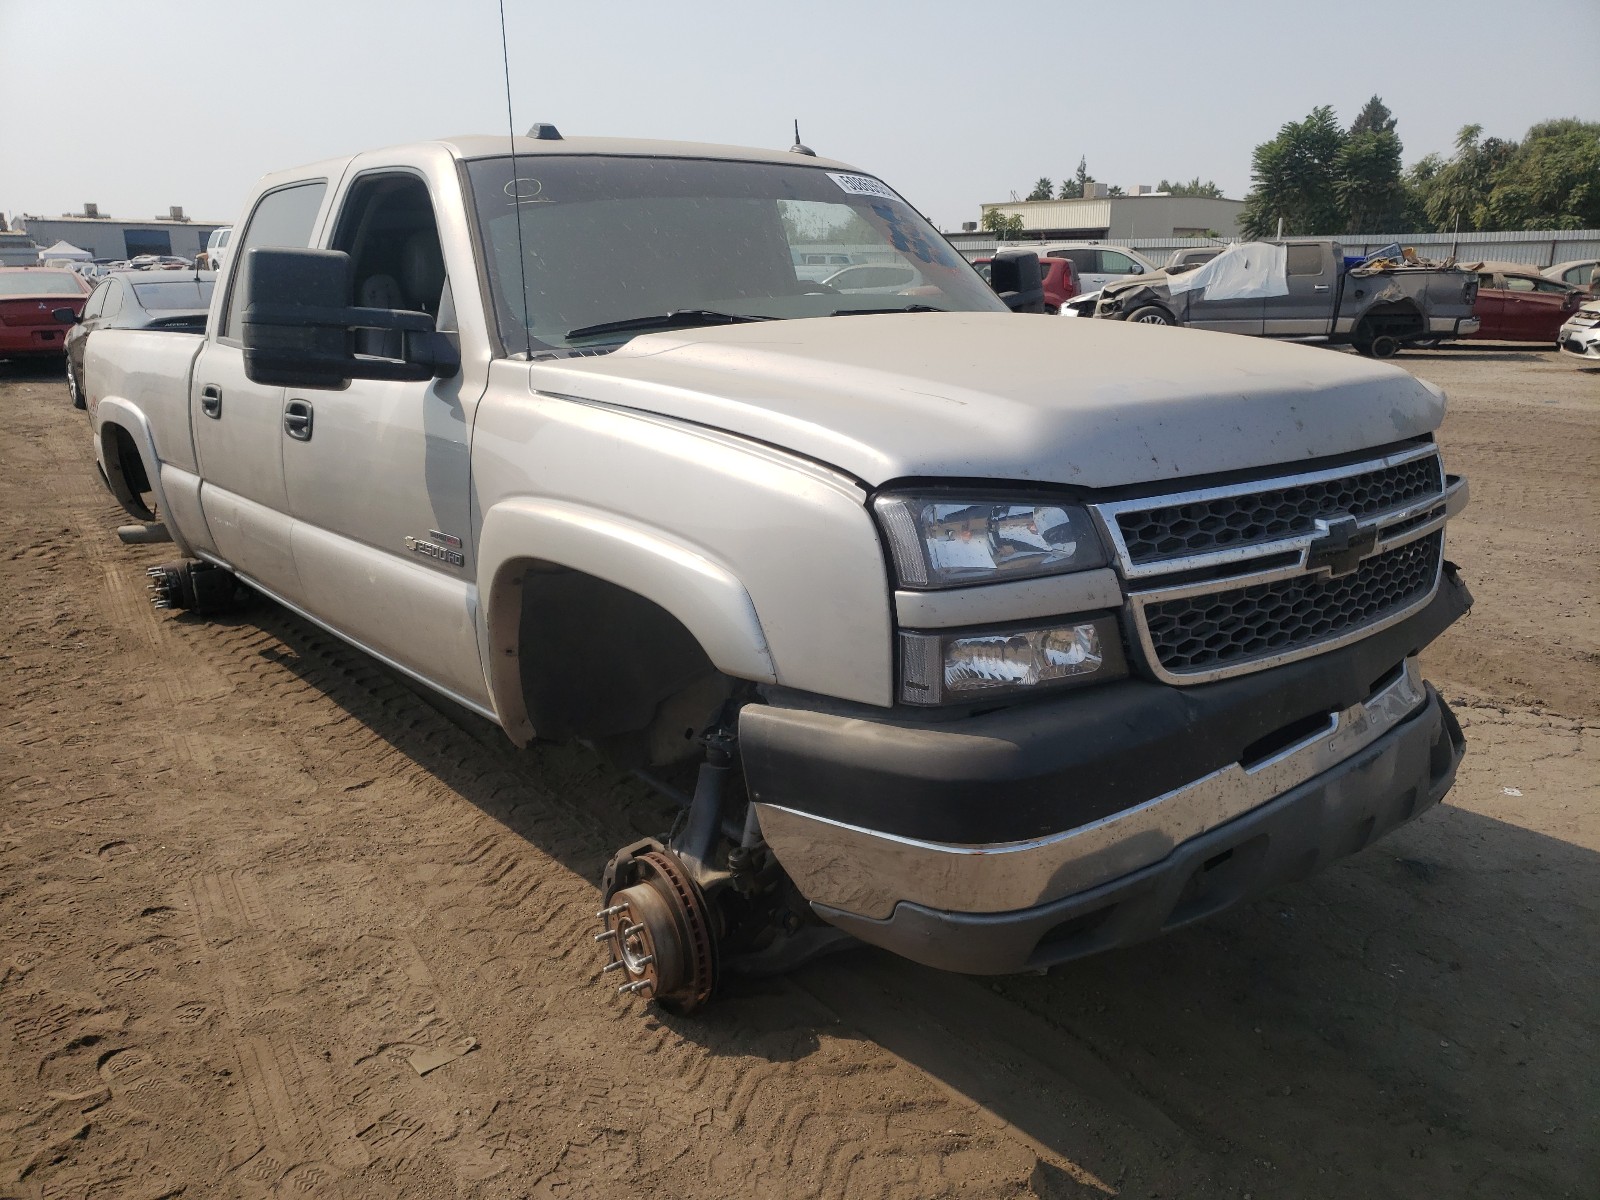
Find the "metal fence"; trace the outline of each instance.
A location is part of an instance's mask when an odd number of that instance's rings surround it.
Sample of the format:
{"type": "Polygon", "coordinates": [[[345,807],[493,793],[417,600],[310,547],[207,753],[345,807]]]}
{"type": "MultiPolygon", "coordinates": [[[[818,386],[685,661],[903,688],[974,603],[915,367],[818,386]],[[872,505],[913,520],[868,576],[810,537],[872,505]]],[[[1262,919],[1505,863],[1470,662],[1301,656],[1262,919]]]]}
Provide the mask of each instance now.
{"type": "MultiPolygon", "coordinates": [[[[1538,269],[1570,260],[1600,259],[1600,230],[1556,230],[1449,234],[1425,233],[1394,233],[1334,235],[1349,254],[1364,254],[1394,243],[1414,248],[1421,256],[1440,260],[1452,256],[1462,263],[1490,260],[1522,263],[1538,269]]],[[[1128,246],[1159,265],[1176,249],[1218,245],[1217,239],[1197,238],[1129,239],[1115,244],[1128,246]]],[[[967,259],[992,255],[997,248],[1026,249],[1031,243],[1027,240],[999,242],[992,237],[957,234],[951,240],[967,259]]]]}

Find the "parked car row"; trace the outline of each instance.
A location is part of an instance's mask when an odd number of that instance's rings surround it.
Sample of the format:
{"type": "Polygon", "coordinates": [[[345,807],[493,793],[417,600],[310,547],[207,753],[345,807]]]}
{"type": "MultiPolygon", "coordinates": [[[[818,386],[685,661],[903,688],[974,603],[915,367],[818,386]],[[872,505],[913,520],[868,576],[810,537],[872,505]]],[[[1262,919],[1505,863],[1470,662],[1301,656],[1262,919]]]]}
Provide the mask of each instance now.
{"type": "MultiPolygon", "coordinates": [[[[1336,269],[1342,250],[1334,242],[1300,241],[1286,243],[1283,287],[1278,294],[1231,298],[1175,282],[1234,248],[1220,245],[1175,250],[1163,267],[1141,274],[1122,275],[1096,289],[1085,283],[1064,310],[1067,316],[1092,316],[1157,324],[1181,325],[1260,335],[1350,342],[1383,358],[1407,345],[1430,349],[1453,337],[1566,345],[1566,329],[1582,303],[1600,287],[1600,260],[1570,260],[1544,269],[1512,262],[1485,262],[1453,268],[1476,276],[1476,295],[1461,294],[1471,308],[1453,320],[1444,316],[1438,286],[1413,295],[1434,267],[1400,265],[1396,271],[1381,273],[1392,284],[1381,298],[1374,289],[1353,288],[1342,301],[1345,277],[1366,271],[1359,258],[1345,258],[1343,269],[1336,269]],[[1321,304],[1309,293],[1297,301],[1294,297],[1309,287],[1321,296],[1321,304]],[[1337,319],[1323,320],[1323,308],[1340,313],[1337,319]]],[[[1096,266],[1120,263],[1134,252],[1124,247],[1096,247],[1104,255],[1089,260],[1085,249],[1042,246],[1040,254],[1071,253],[1096,266]]]]}

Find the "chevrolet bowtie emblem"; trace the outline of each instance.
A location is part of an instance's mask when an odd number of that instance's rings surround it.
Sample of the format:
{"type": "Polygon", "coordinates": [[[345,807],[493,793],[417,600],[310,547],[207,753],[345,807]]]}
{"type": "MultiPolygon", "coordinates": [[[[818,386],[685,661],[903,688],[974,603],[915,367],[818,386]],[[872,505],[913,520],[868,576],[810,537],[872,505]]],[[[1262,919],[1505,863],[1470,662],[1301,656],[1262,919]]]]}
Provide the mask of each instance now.
{"type": "Polygon", "coordinates": [[[1332,578],[1338,578],[1354,572],[1362,560],[1371,554],[1376,547],[1377,537],[1376,525],[1361,531],[1354,516],[1341,516],[1329,519],[1318,519],[1315,523],[1320,532],[1308,548],[1306,564],[1308,572],[1325,571],[1332,578]]]}

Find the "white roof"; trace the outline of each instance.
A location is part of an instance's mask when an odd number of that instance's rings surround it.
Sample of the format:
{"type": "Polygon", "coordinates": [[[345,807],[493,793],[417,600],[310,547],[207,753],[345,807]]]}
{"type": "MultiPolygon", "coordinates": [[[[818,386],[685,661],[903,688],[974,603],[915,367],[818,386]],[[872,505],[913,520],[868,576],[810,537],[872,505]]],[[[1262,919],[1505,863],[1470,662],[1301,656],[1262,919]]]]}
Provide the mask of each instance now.
{"type": "Polygon", "coordinates": [[[40,251],[40,257],[41,261],[48,259],[92,260],[94,256],[90,252],[77,247],[63,240],[46,249],[40,251]]]}

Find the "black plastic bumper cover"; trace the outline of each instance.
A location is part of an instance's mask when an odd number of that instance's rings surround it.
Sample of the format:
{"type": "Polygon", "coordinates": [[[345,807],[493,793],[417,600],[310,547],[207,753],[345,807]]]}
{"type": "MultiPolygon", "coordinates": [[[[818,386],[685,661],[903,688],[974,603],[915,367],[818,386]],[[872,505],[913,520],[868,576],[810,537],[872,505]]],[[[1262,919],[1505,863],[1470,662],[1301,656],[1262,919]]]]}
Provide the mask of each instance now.
{"type": "Polygon", "coordinates": [[[861,939],[932,967],[972,974],[999,974],[1038,969],[1143,940],[1197,921],[1280,884],[1303,877],[1362,848],[1437,803],[1450,788],[1465,745],[1449,706],[1429,687],[1427,701],[1413,716],[1348,760],[1240,818],[1185,842],[1161,862],[1090,890],[1026,910],[995,914],[950,913],[902,901],[886,919],[876,920],[814,904],[820,917],[861,939]]]}
{"type": "Polygon", "coordinates": [[[1132,678],[953,721],[904,710],[844,713],[764,705],[747,705],[740,715],[741,752],[750,795],[760,801],[883,833],[941,843],[993,844],[1061,833],[1126,810],[1242,759],[1247,749],[1297,722],[1365,701],[1383,676],[1428,644],[1471,607],[1471,595],[1448,563],[1438,593],[1424,609],[1397,625],[1336,651],[1220,682],[1182,688],[1132,678]]]}

